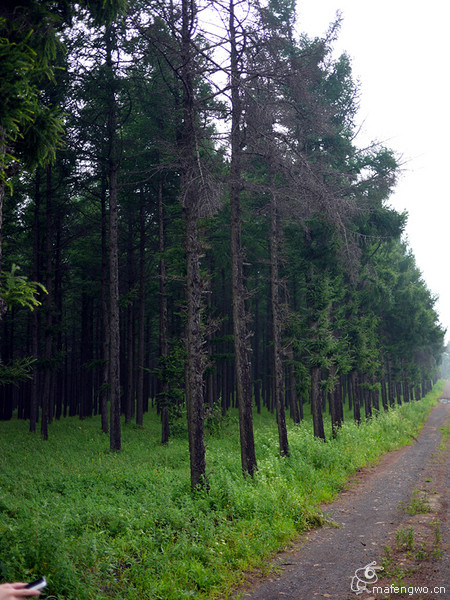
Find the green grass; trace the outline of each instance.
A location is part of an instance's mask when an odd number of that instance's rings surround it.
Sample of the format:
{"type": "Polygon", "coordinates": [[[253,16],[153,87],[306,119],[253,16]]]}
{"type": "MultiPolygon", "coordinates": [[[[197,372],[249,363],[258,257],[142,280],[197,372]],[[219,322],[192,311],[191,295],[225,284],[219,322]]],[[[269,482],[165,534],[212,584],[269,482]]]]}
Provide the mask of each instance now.
{"type": "Polygon", "coordinates": [[[415,538],[414,529],[411,527],[405,530],[404,528],[397,530],[396,535],[396,542],[398,550],[413,550],[414,546],[414,536],[415,538]]]}
{"type": "Polygon", "coordinates": [[[425,494],[415,489],[408,503],[404,507],[404,511],[411,516],[422,513],[426,513],[431,512],[431,508],[427,501],[425,494]]]}
{"type": "Polygon", "coordinates": [[[108,437],[101,433],[99,419],[67,419],[52,423],[47,443],[27,431],[28,423],[18,421],[0,422],[0,575],[6,579],[26,580],[42,574],[49,579],[48,595],[70,600],[118,598],[125,600],[180,600],[184,598],[211,599],[224,595],[241,581],[245,570],[261,568],[265,561],[302,531],[321,523],[320,503],[330,501],[342,487],[350,474],[387,451],[410,442],[443,388],[440,384],[424,400],[404,405],[356,426],[348,419],[336,438],[325,443],[314,438],[310,420],[289,428],[290,458],[279,457],[277,429],[273,414],[254,415],[258,471],[254,479],[244,479],[241,472],[237,417],[234,412],[207,437],[208,492],[190,493],[187,439],[183,436],[174,438],[167,447],[160,446],[160,423],[155,413],[147,414],[144,428],[123,425],[123,452],[110,453],[108,437]]]}
{"type": "Polygon", "coordinates": [[[441,434],[444,441],[448,439],[450,436],[450,423],[447,423],[440,427],[441,434]]]}

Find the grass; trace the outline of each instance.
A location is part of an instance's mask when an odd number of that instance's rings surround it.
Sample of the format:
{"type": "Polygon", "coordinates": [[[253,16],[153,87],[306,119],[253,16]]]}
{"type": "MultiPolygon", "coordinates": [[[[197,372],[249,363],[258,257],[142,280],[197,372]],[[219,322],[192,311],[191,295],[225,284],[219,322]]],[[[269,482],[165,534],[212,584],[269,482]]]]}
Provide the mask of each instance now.
{"type": "Polygon", "coordinates": [[[431,508],[424,493],[416,489],[414,489],[411,497],[408,503],[404,507],[404,511],[408,514],[412,516],[418,514],[431,512],[431,508]]]}
{"type": "Polygon", "coordinates": [[[402,529],[397,530],[396,535],[396,542],[398,550],[413,550],[414,546],[414,529],[411,527],[407,529],[400,528],[402,529]]]}
{"type": "Polygon", "coordinates": [[[443,387],[439,384],[425,399],[398,407],[356,426],[348,419],[335,439],[330,439],[331,425],[327,423],[328,439],[326,443],[314,438],[310,420],[288,428],[291,457],[279,457],[277,429],[274,417],[266,412],[255,416],[255,431],[258,471],[253,479],[244,479],[241,473],[237,415],[232,412],[226,421],[211,427],[207,440],[207,456],[209,491],[190,493],[187,439],[183,434],[173,438],[167,448],[160,445],[160,423],[154,412],[146,415],[144,427],[123,426],[123,452],[110,453],[108,437],[101,433],[99,419],[69,418],[52,424],[48,442],[27,432],[27,423],[15,420],[0,423],[0,575],[5,579],[30,580],[42,574],[49,580],[48,594],[60,599],[73,600],[120,598],[124,600],[169,600],[222,598],[241,581],[245,571],[260,568],[268,558],[303,531],[321,523],[320,504],[331,500],[344,485],[350,474],[388,450],[410,443],[443,387]]]}
{"type": "Polygon", "coordinates": [[[440,430],[444,439],[448,439],[448,438],[450,435],[450,426],[448,423],[440,428],[440,430]]]}

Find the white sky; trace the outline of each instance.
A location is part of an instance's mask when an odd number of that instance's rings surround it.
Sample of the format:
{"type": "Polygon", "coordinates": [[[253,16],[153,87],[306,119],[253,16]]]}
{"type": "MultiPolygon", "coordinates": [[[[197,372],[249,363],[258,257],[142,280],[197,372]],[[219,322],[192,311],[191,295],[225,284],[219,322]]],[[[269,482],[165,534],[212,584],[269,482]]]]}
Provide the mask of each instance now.
{"type": "Polygon", "coordinates": [[[406,235],[427,286],[439,299],[436,305],[441,323],[447,330],[446,340],[450,340],[450,271],[447,258],[450,251],[450,189],[448,181],[450,174],[450,157],[448,151],[450,140],[450,87],[448,81],[450,3],[446,0],[376,0],[298,0],[297,29],[311,36],[324,35],[339,9],[344,17],[338,41],[335,46],[338,55],[344,51],[351,57],[354,77],[360,82],[361,96],[358,122],[364,122],[361,139],[382,141],[402,157],[405,163],[403,174],[389,203],[399,211],[406,210],[409,215],[406,235]]]}

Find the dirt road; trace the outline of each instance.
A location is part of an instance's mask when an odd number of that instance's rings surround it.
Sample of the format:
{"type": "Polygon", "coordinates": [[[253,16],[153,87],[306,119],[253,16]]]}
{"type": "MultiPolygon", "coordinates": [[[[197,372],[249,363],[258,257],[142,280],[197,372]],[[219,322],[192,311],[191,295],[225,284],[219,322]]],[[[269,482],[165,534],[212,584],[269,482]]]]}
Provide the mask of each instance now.
{"type": "Polygon", "coordinates": [[[448,515],[449,452],[443,448],[441,428],[450,415],[450,404],[445,398],[450,399],[450,382],[447,383],[441,402],[433,408],[423,429],[414,444],[385,455],[377,465],[359,471],[357,480],[331,504],[324,507],[324,512],[339,525],[315,530],[277,560],[277,575],[263,581],[254,583],[234,597],[249,600],[309,600],[324,598],[338,600],[391,598],[397,600],[412,598],[427,600],[443,600],[450,597],[450,583],[447,551],[449,546],[448,515]],[[403,595],[391,588],[389,593],[373,593],[373,578],[367,580],[367,585],[360,579],[353,579],[356,571],[372,563],[379,567],[383,563],[386,569],[374,571],[382,578],[375,584],[384,587],[398,583],[409,587],[403,595]],[[414,514],[406,513],[404,508],[411,505],[411,498],[415,499],[419,511],[414,514]],[[421,584],[429,588],[427,593],[412,593],[412,586],[421,584]],[[446,595],[441,588],[436,594],[434,588],[446,586],[446,595]]]}

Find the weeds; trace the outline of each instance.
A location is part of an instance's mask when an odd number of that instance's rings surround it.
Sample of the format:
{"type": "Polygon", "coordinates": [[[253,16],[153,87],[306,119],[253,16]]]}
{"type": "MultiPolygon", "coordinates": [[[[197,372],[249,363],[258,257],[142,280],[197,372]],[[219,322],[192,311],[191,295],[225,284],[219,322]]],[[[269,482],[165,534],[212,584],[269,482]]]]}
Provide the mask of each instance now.
{"type": "Polygon", "coordinates": [[[450,436],[450,423],[446,423],[446,424],[440,427],[440,429],[443,440],[447,440],[450,436]]]}
{"type": "Polygon", "coordinates": [[[396,542],[398,550],[413,550],[414,544],[414,529],[411,527],[407,529],[399,529],[396,533],[396,542]]]}
{"type": "Polygon", "coordinates": [[[421,547],[416,551],[415,558],[420,561],[425,560],[427,560],[429,555],[428,554],[426,543],[422,543],[421,547]]]}
{"type": "Polygon", "coordinates": [[[425,513],[431,512],[431,508],[427,501],[425,494],[415,489],[412,495],[408,504],[404,507],[404,511],[411,516],[416,514],[425,513]]]}
{"type": "Polygon", "coordinates": [[[432,554],[433,557],[438,559],[442,558],[443,552],[441,548],[442,536],[440,529],[440,521],[436,521],[431,523],[434,528],[434,534],[432,554]]]}
{"type": "Polygon", "coordinates": [[[401,585],[405,576],[411,575],[411,570],[403,568],[395,562],[393,552],[390,546],[384,546],[384,555],[381,560],[381,565],[383,568],[383,572],[380,577],[383,579],[387,578],[391,579],[399,585],[401,585]]]}

